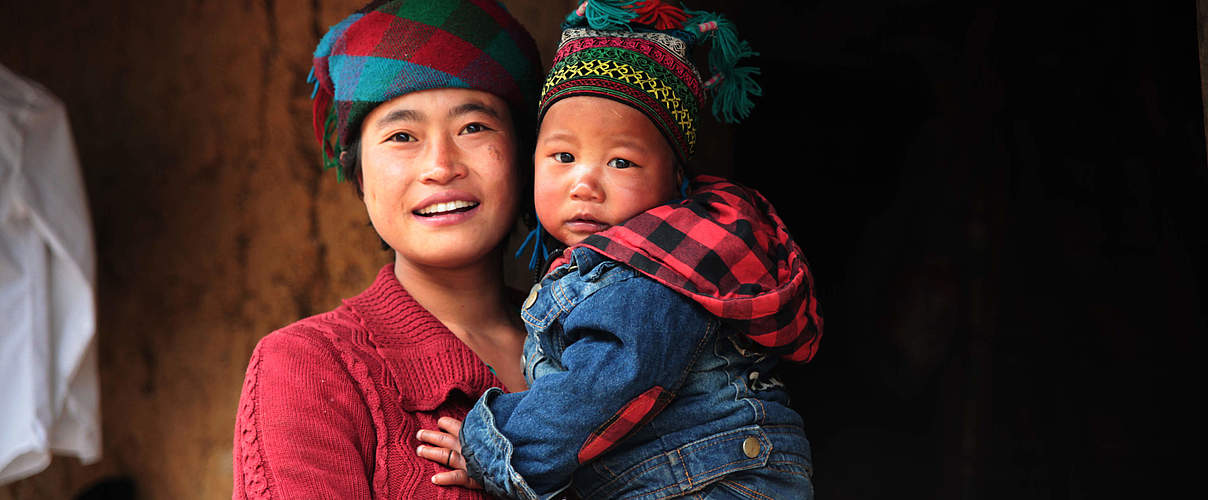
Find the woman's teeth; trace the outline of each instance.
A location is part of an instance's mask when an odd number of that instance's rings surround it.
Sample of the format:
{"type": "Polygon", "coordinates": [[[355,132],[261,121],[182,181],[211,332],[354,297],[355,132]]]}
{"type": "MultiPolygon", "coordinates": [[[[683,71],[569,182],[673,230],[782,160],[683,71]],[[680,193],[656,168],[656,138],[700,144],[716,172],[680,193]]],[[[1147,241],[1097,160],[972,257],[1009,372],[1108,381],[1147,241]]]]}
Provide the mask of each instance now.
{"type": "Polygon", "coordinates": [[[468,201],[460,201],[455,201],[432,204],[415,211],[416,214],[421,215],[428,216],[460,210],[474,208],[479,204],[468,201]]]}

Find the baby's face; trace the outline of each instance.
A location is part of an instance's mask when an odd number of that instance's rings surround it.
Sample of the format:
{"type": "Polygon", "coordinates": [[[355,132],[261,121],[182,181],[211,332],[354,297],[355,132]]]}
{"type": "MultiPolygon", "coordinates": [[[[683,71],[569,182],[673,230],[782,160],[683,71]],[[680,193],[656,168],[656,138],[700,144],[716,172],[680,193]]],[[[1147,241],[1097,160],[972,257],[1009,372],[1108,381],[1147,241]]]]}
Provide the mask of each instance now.
{"type": "Polygon", "coordinates": [[[547,111],[539,132],[534,159],[535,166],[534,189],[536,211],[543,227],[566,246],[576,244],[592,233],[598,232],[671,199],[676,193],[675,155],[652,121],[635,108],[604,98],[577,96],[557,101],[547,111]]]}

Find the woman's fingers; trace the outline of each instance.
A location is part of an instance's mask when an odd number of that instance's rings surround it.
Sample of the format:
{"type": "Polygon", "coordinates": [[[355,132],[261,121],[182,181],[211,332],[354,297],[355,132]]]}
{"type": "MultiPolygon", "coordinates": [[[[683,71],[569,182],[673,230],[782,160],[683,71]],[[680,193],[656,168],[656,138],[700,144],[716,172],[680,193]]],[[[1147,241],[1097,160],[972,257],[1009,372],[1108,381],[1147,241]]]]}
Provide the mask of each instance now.
{"type": "Polygon", "coordinates": [[[461,486],[474,489],[481,489],[482,485],[470,477],[466,471],[466,463],[460,452],[459,434],[463,421],[448,417],[444,417],[438,420],[437,425],[442,431],[430,430],[421,430],[417,432],[417,440],[428,445],[421,444],[417,449],[417,454],[421,457],[448,467],[454,470],[434,474],[432,478],[433,483],[444,486],[461,486]]]}
{"type": "Polygon", "coordinates": [[[443,417],[438,420],[437,425],[440,429],[453,436],[454,439],[459,439],[459,436],[462,425],[462,421],[451,417],[443,417]]]}
{"type": "Polygon", "coordinates": [[[429,430],[421,430],[417,432],[417,439],[421,442],[429,444],[438,447],[456,450],[460,450],[460,445],[457,435],[439,431],[429,430]]]}
{"type": "Polygon", "coordinates": [[[421,457],[451,468],[458,468],[459,462],[464,469],[464,459],[455,451],[445,448],[420,445],[417,449],[417,454],[421,457]]]}
{"type": "Polygon", "coordinates": [[[482,489],[481,484],[469,477],[465,470],[453,470],[453,471],[438,473],[432,477],[432,483],[443,486],[461,486],[473,489],[482,489]]]}

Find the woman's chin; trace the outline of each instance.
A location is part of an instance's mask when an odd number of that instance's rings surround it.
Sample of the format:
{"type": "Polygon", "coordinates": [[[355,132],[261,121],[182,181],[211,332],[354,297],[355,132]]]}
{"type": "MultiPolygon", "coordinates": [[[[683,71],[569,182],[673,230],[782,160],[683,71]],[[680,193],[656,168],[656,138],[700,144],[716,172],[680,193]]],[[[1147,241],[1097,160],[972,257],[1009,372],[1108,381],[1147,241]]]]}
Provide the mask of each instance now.
{"type": "Polygon", "coordinates": [[[451,270],[476,267],[482,265],[498,266],[501,246],[495,243],[499,238],[489,238],[487,234],[478,233],[467,236],[441,235],[429,238],[421,238],[418,245],[403,242],[397,246],[386,240],[396,252],[396,259],[415,267],[451,270]]]}

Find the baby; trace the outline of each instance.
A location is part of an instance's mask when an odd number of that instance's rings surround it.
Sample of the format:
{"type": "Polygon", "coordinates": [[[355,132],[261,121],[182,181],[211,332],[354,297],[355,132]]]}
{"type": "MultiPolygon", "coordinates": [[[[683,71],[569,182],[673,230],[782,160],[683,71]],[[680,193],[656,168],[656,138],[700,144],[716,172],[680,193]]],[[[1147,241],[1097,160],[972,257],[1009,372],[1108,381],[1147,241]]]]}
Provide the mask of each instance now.
{"type": "Polygon", "coordinates": [[[461,422],[445,418],[440,425],[449,434],[420,430],[421,454],[457,469],[433,478],[440,484],[481,484],[489,493],[510,498],[660,498],[695,494],[707,498],[812,498],[812,460],[801,417],[788,406],[784,386],[769,376],[781,358],[805,362],[815,353],[822,326],[803,254],[769,204],[759,193],[714,177],[699,176],[685,183],[707,85],[717,86],[714,113],[732,121],[750,108],[744,89],[756,91],[749,68],[739,68],[723,56],[750,55],[745,43],[735,46],[731,25],[713,14],[683,11],[669,3],[649,1],[624,7],[633,15],[610,23],[588,3],[569,17],[539,105],[540,125],[535,155],[534,202],[541,229],[564,247],[524,303],[522,314],[528,332],[523,361],[528,390],[511,394],[491,388],[461,422]],[[701,80],[687,53],[692,44],[713,38],[716,57],[711,85],[701,80]]]}

